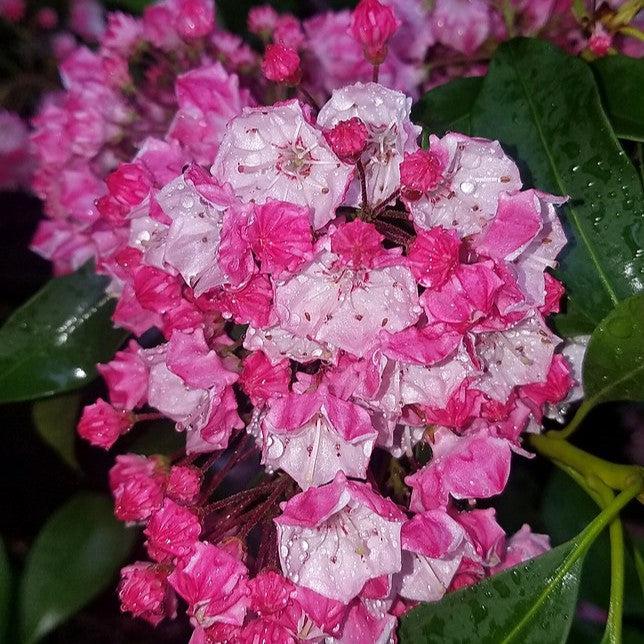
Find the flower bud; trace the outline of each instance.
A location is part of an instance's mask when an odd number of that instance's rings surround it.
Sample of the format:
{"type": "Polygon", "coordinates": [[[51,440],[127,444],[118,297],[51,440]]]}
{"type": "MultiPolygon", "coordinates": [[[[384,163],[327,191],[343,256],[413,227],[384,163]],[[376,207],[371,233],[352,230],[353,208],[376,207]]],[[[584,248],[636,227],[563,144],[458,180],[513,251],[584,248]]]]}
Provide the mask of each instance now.
{"type": "Polygon", "coordinates": [[[201,472],[197,467],[186,465],[177,465],[171,467],[166,489],[166,494],[178,503],[190,503],[194,501],[200,491],[201,485],[201,472]]]}
{"type": "Polygon", "coordinates": [[[363,122],[356,116],[351,119],[339,122],[331,129],[324,133],[327,141],[334,152],[341,160],[346,162],[355,163],[365,149],[367,144],[369,134],[367,129],[363,122]]]}
{"type": "Polygon", "coordinates": [[[210,0],[179,0],[178,5],[178,13],[177,30],[183,39],[190,40],[201,38],[206,36],[212,31],[215,22],[214,3],[210,0]]]}
{"type": "Polygon", "coordinates": [[[131,414],[116,409],[104,400],[99,398],[94,404],[85,407],[78,425],[78,432],[80,436],[96,446],[108,449],[113,445],[120,435],[126,433],[133,425],[131,414]]]}
{"type": "Polygon", "coordinates": [[[261,65],[262,70],[267,79],[276,82],[294,86],[300,83],[302,73],[300,65],[300,58],[296,51],[280,44],[271,44],[266,47],[265,55],[261,65]]]}
{"type": "Polygon", "coordinates": [[[601,24],[597,23],[593,29],[593,31],[588,41],[588,48],[592,54],[598,57],[602,57],[606,55],[611,47],[613,38],[611,34],[607,32],[601,24]]]}
{"type": "Polygon", "coordinates": [[[247,23],[248,31],[256,35],[265,40],[269,39],[276,27],[279,17],[274,8],[269,5],[263,5],[251,8],[248,14],[247,23]]]}
{"type": "Polygon", "coordinates": [[[155,626],[165,617],[175,618],[176,614],[176,596],[167,582],[167,575],[156,565],[144,562],[137,562],[122,569],[118,592],[121,603],[121,610],[143,619],[155,626]]]}
{"type": "Polygon", "coordinates": [[[361,0],[352,15],[349,33],[363,48],[365,56],[372,65],[379,65],[383,63],[387,54],[387,46],[390,39],[401,24],[391,7],[384,5],[378,0],[361,0]]]}
{"type": "Polygon", "coordinates": [[[404,190],[414,193],[419,193],[423,194],[434,189],[439,185],[443,178],[444,169],[444,164],[439,156],[430,150],[420,150],[406,156],[400,166],[401,183],[404,190]]]}
{"type": "Polygon", "coordinates": [[[151,186],[150,179],[146,171],[138,163],[123,163],[113,172],[106,179],[106,184],[111,195],[117,202],[126,206],[133,206],[141,203],[148,194],[151,186]]]}

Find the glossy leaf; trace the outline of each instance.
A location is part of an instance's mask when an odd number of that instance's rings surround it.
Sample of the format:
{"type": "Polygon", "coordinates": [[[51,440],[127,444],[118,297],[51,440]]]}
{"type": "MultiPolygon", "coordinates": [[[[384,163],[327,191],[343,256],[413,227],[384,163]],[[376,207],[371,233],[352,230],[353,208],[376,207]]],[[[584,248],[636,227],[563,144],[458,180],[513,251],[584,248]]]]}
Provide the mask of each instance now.
{"type": "Polygon", "coordinates": [[[4,642],[8,636],[9,626],[9,620],[11,612],[11,604],[13,580],[12,572],[4,544],[3,540],[0,537],[0,642],[4,642]]]}
{"type": "Polygon", "coordinates": [[[116,302],[105,293],[106,278],[95,275],[90,269],[82,269],[76,273],[52,280],[9,318],[0,330],[0,402],[27,400],[75,389],[90,381],[96,375],[95,364],[110,358],[126,336],[123,331],[114,329],[110,318],[116,302]]]}
{"type": "Polygon", "coordinates": [[[524,644],[545,644],[565,642],[574,613],[582,561],[581,557],[571,566],[565,566],[566,559],[578,545],[574,540],[558,547],[539,557],[485,580],[474,586],[448,594],[440,602],[425,604],[411,611],[401,619],[399,636],[402,643],[428,642],[446,644],[477,641],[483,644],[495,644],[517,642],[524,644]]]}
{"type": "Polygon", "coordinates": [[[602,57],[592,63],[592,68],[599,86],[604,106],[617,135],[622,138],[638,141],[644,141],[644,93],[642,89],[644,85],[644,60],[621,55],[602,57]]]}
{"type": "Polygon", "coordinates": [[[76,393],[69,393],[47,399],[39,400],[34,403],[32,412],[35,426],[38,433],[45,442],[56,451],[59,456],[73,469],[78,469],[78,464],[75,454],[76,425],[81,397],[76,393]]]}
{"type": "Polygon", "coordinates": [[[644,202],[641,185],[635,169],[624,153],[603,110],[597,88],[589,66],[577,58],[566,55],[551,44],[533,39],[517,39],[499,46],[472,111],[472,134],[500,140],[509,154],[520,161],[526,183],[558,195],[567,195],[571,198],[562,211],[569,242],[560,257],[558,276],[566,285],[573,311],[570,320],[563,314],[561,324],[569,335],[589,333],[620,301],[641,290],[644,273],[644,255],[639,251],[644,245],[644,202]]]}
{"type": "Polygon", "coordinates": [[[631,297],[623,302],[601,322],[591,337],[585,356],[583,366],[583,380],[587,406],[591,406],[605,401],[616,400],[644,400],[644,293],[631,297]]]}
{"type": "Polygon", "coordinates": [[[460,132],[469,135],[471,131],[471,110],[483,84],[483,77],[465,77],[456,79],[437,87],[424,94],[412,109],[412,120],[431,133],[441,136],[450,131],[460,132]]]}
{"type": "Polygon", "coordinates": [[[112,502],[107,497],[84,493],[76,496],[51,516],[36,539],[27,558],[20,591],[20,609],[22,638],[25,643],[35,642],[68,618],[93,599],[113,581],[120,566],[130,550],[133,535],[113,517],[112,502]]]}

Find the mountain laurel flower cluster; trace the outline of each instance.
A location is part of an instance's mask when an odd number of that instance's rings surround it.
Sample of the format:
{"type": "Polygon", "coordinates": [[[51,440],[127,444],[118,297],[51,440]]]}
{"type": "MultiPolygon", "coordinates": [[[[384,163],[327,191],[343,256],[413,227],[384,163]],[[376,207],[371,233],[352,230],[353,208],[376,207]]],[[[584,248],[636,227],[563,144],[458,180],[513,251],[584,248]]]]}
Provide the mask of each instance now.
{"type": "MultiPolygon", "coordinates": [[[[564,288],[550,273],[566,240],[556,210],[567,198],[524,187],[517,166],[497,142],[450,132],[419,145],[421,129],[410,121],[412,98],[435,79],[420,77],[427,52],[438,43],[470,55],[499,27],[487,2],[436,2],[431,12],[422,2],[362,0],[353,12],[323,13],[302,22],[264,6],[251,10],[248,29],[265,45],[261,54],[218,26],[209,0],[167,0],[147,6],[141,18],[111,13],[98,51],[75,48],[60,66],[66,90],[44,103],[32,139],[41,159],[34,180],[49,214],[33,243],[63,273],[93,258],[117,301],[113,322],[136,337],[100,368],[108,394],[84,409],[77,431],[91,444],[108,450],[140,423],[167,418],[185,438],[185,449],[174,456],[119,454],[108,478],[119,520],[142,528],[148,559],[124,567],[118,592],[123,609],[155,625],[185,609],[193,626],[192,644],[223,642],[393,642],[398,617],[420,602],[430,602],[549,549],[548,538],[525,527],[508,537],[486,502],[505,490],[513,456],[529,457],[522,436],[542,431],[542,418],[570,396],[579,360],[569,361],[545,319],[557,310],[564,288]],[[228,482],[253,481],[232,494],[228,482]]],[[[517,3],[517,11],[533,17],[535,6],[517,3]]]]}

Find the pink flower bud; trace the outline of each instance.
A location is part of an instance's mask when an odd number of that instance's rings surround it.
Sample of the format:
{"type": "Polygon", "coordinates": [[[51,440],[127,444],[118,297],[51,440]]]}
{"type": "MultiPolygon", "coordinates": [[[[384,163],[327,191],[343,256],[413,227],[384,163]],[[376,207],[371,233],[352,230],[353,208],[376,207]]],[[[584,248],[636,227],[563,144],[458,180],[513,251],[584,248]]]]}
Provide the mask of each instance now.
{"type": "Polygon", "coordinates": [[[149,266],[143,266],[137,272],[134,281],[134,288],[137,299],[142,307],[160,313],[162,313],[175,307],[180,303],[181,295],[181,288],[177,279],[173,276],[155,267],[149,266]]]}
{"type": "Polygon", "coordinates": [[[36,15],[36,21],[39,27],[46,30],[50,30],[56,27],[58,23],[58,16],[56,12],[53,8],[49,7],[44,7],[38,11],[36,15]]]}
{"type": "Polygon", "coordinates": [[[596,23],[594,27],[591,35],[588,41],[588,48],[595,56],[602,57],[606,55],[611,47],[613,38],[612,34],[608,33],[600,23],[596,23]]]}
{"type": "Polygon", "coordinates": [[[278,13],[269,5],[261,5],[250,9],[247,21],[248,31],[266,40],[271,36],[277,24],[279,17],[278,13]]]}
{"type": "Polygon", "coordinates": [[[135,454],[117,455],[116,463],[109,472],[109,483],[115,502],[115,516],[121,520],[128,522],[139,522],[147,520],[153,512],[160,508],[164,497],[163,489],[165,481],[165,473],[163,469],[161,459],[153,457],[148,458],[135,454]]]}
{"type": "Polygon", "coordinates": [[[445,169],[444,163],[441,157],[437,154],[430,150],[425,150],[421,149],[411,154],[406,155],[400,166],[401,183],[404,190],[410,192],[423,194],[436,188],[442,180],[445,169]]]}
{"type": "Polygon", "coordinates": [[[194,501],[200,491],[201,485],[201,472],[198,468],[191,466],[176,465],[171,467],[166,489],[166,494],[175,501],[179,503],[190,503],[194,501]]]}
{"type": "Polygon", "coordinates": [[[392,8],[383,4],[377,0],[361,0],[352,15],[349,33],[363,48],[365,56],[373,65],[380,65],[386,59],[388,42],[401,24],[392,8]]]}
{"type": "Polygon", "coordinates": [[[293,86],[298,84],[301,79],[301,75],[300,58],[297,52],[281,44],[271,44],[266,47],[265,55],[261,65],[262,70],[267,79],[276,82],[283,83],[293,86]]]}
{"type": "Polygon", "coordinates": [[[177,31],[184,39],[189,40],[205,37],[213,30],[215,17],[213,0],[179,0],[178,5],[177,31]]]}
{"type": "Polygon", "coordinates": [[[0,16],[9,22],[13,23],[17,23],[24,17],[26,6],[24,0],[0,0],[0,16]]]}
{"type": "Polygon", "coordinates": [[[121,434],[126,433],[132,426],[132,416],[128,413],[116,409],[100,398],[93,404],[85,407],[78,425],[78,432],[80,436],[88,441],[93,445],[107,449],[111,447],[121,434]]]}
{"type": "Polygon", "coordinates": [[[176,595],[167,582],[167,576],[160,567],[150,563],[142,562],[137,562],[122,569],[118,592],[121,603],[121,610],[143,619],[155,626],[165,617],[173,619],[176,615],[176,595]]]}
{"type": "Polygon", "coordinates": [[[95,205],[102,218],[109,224],[115,227],[119,227],[124,224],[128,210],[129,209],[116,200],[111,195],[107,194],[102,196],[96,200],[95,205]]]}
{"type": "Polygon", "coordinates": [[[144,198],[148,195],[151,185],[150,179],[146,171],[138,163],[123,163],[105,179],[109,192],[116,201],[126,206],[133,206],[142,202],[144,198]]]}
{"type": "Polygon", "coordinates": [[[144,532],[147,538],[146,545],[149,554],[152,559],[161,562],[172,560],[176,558],[184,558],[191,555],[195,544],[201,532],[201,526],[196,515],[186,508],[177,504],[166,497],[161,508],[152,515],[144,532]]]}
{"type": "Polygon", "coordinates": [[[367,129],[363,122],[357,117],[350,118],[352,119],[338,122],[332,129],[325,131],[325,137],[330,146],[335,153],[342,161],[355,163],[365,149],[367,144],[369,134],[367,129]]]}

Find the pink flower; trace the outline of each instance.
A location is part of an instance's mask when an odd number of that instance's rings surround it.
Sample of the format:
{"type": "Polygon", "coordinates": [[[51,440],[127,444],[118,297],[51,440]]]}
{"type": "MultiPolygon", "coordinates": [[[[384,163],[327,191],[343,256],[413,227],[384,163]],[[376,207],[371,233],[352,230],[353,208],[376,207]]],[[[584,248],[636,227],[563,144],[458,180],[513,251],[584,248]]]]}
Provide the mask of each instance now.
{"type": "MultiPolygon", "coordinates": [[[[409,269],[401,265],[391,265],[380,268],[351,270],[337,263],[335,254],[323,252],[301,272],[283,283],[275,286],[275,308],[281,327],[298,337],[324,344],[331,348],[337,347],[361,357],[377,345],[380,334],[383,330],[393,334],[415,323],[419,315],[417,287],[409,269]]],[[[396,256],[390,254],[388,260],[402,262],[396,256]]]]}
{"type": "Polygon", "coordinates": [[[147,538],[146,545],[148,553],[153,560],[163,562],[177,559],[181,560],[191,555],[201,532],[201,527],[198,517],[185,507],[178,505],[170,499],[166,498],[160,508],[152,514],[144,532],[147,538]]]}
{"type": "Polygon", "coordinates": [[[300,62],[300,57],[296,51],[280,44],[269,44],[266,48],[263,60],[261,66],[263,73],[268,80],[292,86],[298,85],[301,79],[302,73],[300,62]]]}
{"type": "Polygon", "coordinates": [[[116,408],[130,410],[143,404],[146,400],[148,381],[148,370],[139,355],[139,346],[135,340],[131,340],[126,349],[116,353],[114,359],[108,363],[97,365],[97,369],[105,381],[108,388],[110,401],[116,408]]]}
{"type": "MultiPolygon", "coordinates": [[[[500,193],[514,193],[522,187],[518,169],[512,160],[507,157],[497,142],[474,138],[454,133],[449,133],[441,139],[430,135],[430,151],[437,156],[445,170],[441,181],[426,193],[402,194],[416,226],[427,229],[437,226],[455,229],[461,237],[480,232],[496,213],[500,193]]],[[[415,187],[422,187],[425,182],[420,182],[415,187]]]]}
{"type": "Polygon", "coordinates": [[[366,58],[374,65],[380,65],[385,59],[387,55],[387,44],[401,24],[392,8],[376,0],[360,0],[352,15],[350,32],[354,39],[362,46],[366,58]]]}
{"type": "Polygon", "coordinates": [[[115,464],[109,472],[109,483],[115,502],[115,516],[121,520],[128,522],[137,522],[146,521],[154,511],[160,508],[163,501],[165,477],[159,460],[134,454],[118,455],[115,464]]]}
{"type": "MultiPolygon", "coordinates": [[[[0,190],[12,190],[29,184],[35,160],[34,151],[29,142],[29,132],[27,126],[18,115],[8,111],[0,109],[0,128],[3,134],[0,138],[0,190]]],[[[3,11],[0,7],[0,15],[3,11]]]]}
{"type": "MultiPolygon", "coordinates": [[[[410,117],[411,99],[401,93],[374,83],[357,83],[334,91],[330,99],[320,110],[317,121],[319,125],[327,131],[333,128],[340,123],[355,118],[360,119],[368,131],[368,139],[361,160],[365,169],[368,201],[370,205],[375,205],[385,199],[391,199],[392,194],[400,187],[400,164],[406,152],[414,152],[417,148],[416,138],[420,132],[419,128],[411,124],[410,117]]],[[[358,205],[361,199],[361,189],[358,181],[355,177],[345,200],[349,205],[358,205]]]]}
{"type": "Polygon", "coordinates": [[[225,132],[226,125],[230,119],[241,113],[243,107],[253,103],[248,90],[239,88],[239,80],[236,75],[228,73],[220,63],[209,64],[189,71],[179,76],[175,84],[175,90],[178,108],[170,126],[168,137],[180,142],[191,154],[196,162],[205,165],[212,163],[225,132]]]}
{"type": "Polygon", "coordinates": [[[157,268],[150,266],[142,266],[136,273],[134,280],[134,287],[136,298],[142,307],[154,312],[163,313],[173,308],[179,304],[181,293],[181,287],[179,281],[173,276],[157,268]]]}
{"type": "Polygon", "coordinates": [[[311,488],[291,498],[283,507],[283,513],[275,521],[277,525],[280,560],[284,574],[290,580],[327,597],[346,603],[358,595],[365,583],[371,579],[397,572],[401,569],[401,528],[405,518],[402,512],[390,501],[379,496],[368,485],[349,481],[340,471],[331,483],[319,488],[311,488]]]}
{"type": "Polygon", "coordinates": [[[313,227],[317,229],[325,225],[333,216],[335,209],[341,202],[352,172],[351,167],[342,163],[328,147],[321,132],[308,123],[300,104],[295,100],[272,106],[252,109],[246,108],[241,115],[233,119],[228,126],[212,168],[213,175],[221,181],[230,183],[238,196],[245,202],[253,201],[260,204],[275,198],[309,208],[313,211],[313,227]]]}
{"type": "Polygon", "coordinates": [[[445,594],[460,564],[463,552],[462,547],[465,538],[465,534],[461,526],[445,512],[441,510],[433,510],[415,516],[402,527],[402,545],[403,549],[402,568],[398,576],[399,593],[402,597],[417,601],[437,601],[445,594]]]}
{"type": "Polygon", "coordinates": [[[375,606],[373,610],[369,609],[367,601],[356,600],[351,603],[347,617],[343,626],[341,637],[333,638],[335,642],[346,644],[367,644],[365,643],[384,644],[393,641],[397,622],[396,617],[375,606]]]}
{"type": "Polygon", "coordinates": [[[431,24],[434,35],[437,41],[466,55],[472,55],[486,39],[491,31],[490,7],[484,0],[437,0],[431,16],[431,24]]]}
{"type": "Polygon", "coordinates": [[[200,468],[188,465],[175,465],[170,468],[166,489],[167,496],[178,503],[189,505],[195,501],[200,491],[202,479],[200,468]]]}
{"type": "Polygon", "coordinates": [[[262,272],[278,277],[284,274],[293,273],[301,264],[312,256],[313,251],[310,209],[281,201],[269,200],[264,204],[255,208],[245,234],[255,255],[259,259],[262,272]]]}
{"type": "Polygon", "coordinates": [[[407,477],[405,481],[412,489],[411,510],[419,512],[425,510],[445,508],[449,501],[450,496],[457,499],[488,498],[502,492],[508,480],[511,455],[510,447],[507,441],[489,436],[484,430],[469,436],[459,437],[446,429],[440,427],[434,435],[433,452],[432,460],[424,467],[413,475],[407,477]]]}
{"type": "Polygon", "coordinates": [[[350,163],[354,163],[359,159],[366,147],[369,137],[369,133],[363,122],[358,117],[353,117],[345,121],[340,121],[333,127],[325,132],[325,136],[332,149],[339,158],[345,162],[350,163]]]}
{"type": "Polygon", "coordinates": [[[180,563],[168,577],[169,583],[188,604],[188,613],[195,624],[207,628],[217,623],[236,625],[242,625],[248,605],[247,570],[241,562],[221,548],[208,543],[198,542],[194,545],[194,552],[189,560],[180,563]]]}
{"type": "Polygon", "coordinates": [[[408,251],[408,261],[413,274],[421,285],[432,288],[440,288],[449,278],[458,265],[461,245],[458,237],[454,232],[438,226],[429,230],[419,230],[408,251]]]}
{"type": "Polygon", "coordinates": [[[546,404],[554,404],[560,402],[565,399],[574,384],[574,380],[569,366],[566,360],[561,354],[556,354],[553,358],[545,381],[531,384],[525,385],[520,388],[520,396],[531,408],[537,420],[541,419],[542,407],[546,404]]]}
{"type": "Polygon", "coordinates": [[[109,192],[116,201],[127,207],[131,207],[140,203],[149,194],[151,183],[149,175],[141,164],[135,163],[123,163],[105,179],[109,192]]]}
{"type": "Polygon", "coordinates": [[[591,34],[588,40],[588,48],[593,55],[600,57],[606,56],[613,44],[613,36],[606,31],[601,23],[597,22],[594,26],[591,34]]]}
{"type": "Polygon", "coordinates": [[[221,360],[218,354],[207,345],[202,329],[197,329],[191,333],[174,332],[167,346],[167,352],[166,363],[170,371],[181,378],[186,385],[193,388],[207,389],[216,394],[222,391],[227,386],[237,381],[239,375],[221,360]]]}
{"type": "Polygon", "coordinates": [[[270,398],[288,395],[291,372],[289,361],[285,359],[273,365],[262,351],[254,351],[244,359],[242,370],[239,381],[240,386],[249,397],[253,405],[257,407],[264,405],[270,398]]]}
{"type": "Polygon", "coordinates": [[[339,471],[353,477],[365,478],[366,470],[377,434],[366,411],[354,403],[321,392],[314,394],[291,394],[269,401],[269,410],[262,424],[263,443],[262,462],[274,468],[279,467],[293,477],[303,489],[331,481],[339,471]]]}
{"type": "Polygon", "coordinates": [[[296,50],[300,49],[304,45],[305,40],[300,21],[294,16],[290,14],[285,14],[278,17],[277,23],[273,35],[274,41],[291,49],[296,50]]]}
{"type": "Polygon", "coordinates": [[[518,564],[545,553],[550,549],[550,538],[546,535],[532,533],[530,527],[525,523],[519,531],[512,536],[508,542],[506,551],[502,562],[492,570],[493,574],[500,572],[518,564]]]}
{"type": "Polygon", "coordinates": [[[268,278],[264,275],[255,275],[239,290],[226,289],[217,293],[218,304],[224,316],[231,317],[239,324],[251,324],[257,327],[263,327],[270,324],[273,300],[273,288],[268,278]]]}
{"type": "Polygon", "coordinates": [[[105,29],[105,18],[103,6],[96,0],[73,0],[71,3],[69,19],[70,26],[72,31],[86,40],[92,42],[98,41],[102,36],[105,29]]]}
{"type": "Polygon", "coordinates": [[[122,569],[118,593],[121,604],[121,610],[143,619],[155,626],[165,618],[175,619],[176,615],[176,596],[168,584],[166,573],[159,567],[153,564],[144,562],[137,562],[122,569]]]}
{"type": "Polygon", "coordinates": [[[498,564],[505,552],[505,532],[496,521],[494,508],[476,509],[456,514],[454,519],[465,529],[469,542],[467,550],[471,558],[480,560],[486,566],[493,566],[498,564]]]}
{"type": "Polygon", "coordinates": [[[133,426],[133,419],[130,413],[117,409],[100,398],[96,402],[85,407],[78,424],[78,432],[81,437],[98,447],[109,449],[121,435],[127,432],[133,426]]]}
{"type": "Polygon", "coordinates": [[[376,229],[374,225],[357,219],[352,222],[340,225],[331,236],[331,251],[338,255],[340,263],[353,269],[373,268],[381,261],[386,261],[388,256],[382,245],[384,238],[376,229]]]}

